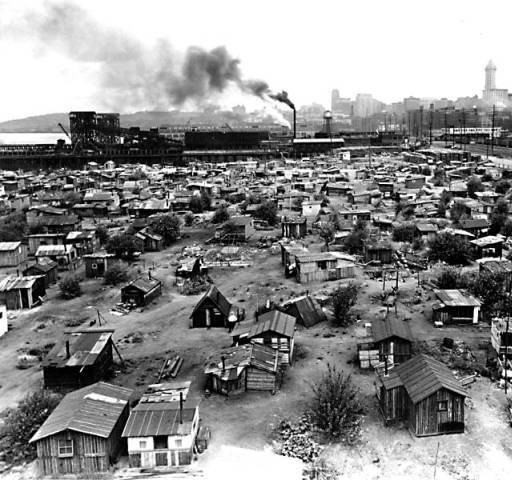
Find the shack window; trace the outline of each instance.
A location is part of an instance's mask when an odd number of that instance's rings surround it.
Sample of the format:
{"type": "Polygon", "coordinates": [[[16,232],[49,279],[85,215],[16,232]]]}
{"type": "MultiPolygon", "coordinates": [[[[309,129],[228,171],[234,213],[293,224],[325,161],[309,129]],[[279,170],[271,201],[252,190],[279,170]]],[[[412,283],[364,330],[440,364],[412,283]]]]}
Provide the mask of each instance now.
{"type": "Polygon", "coordinates": [[[318,263],[318,268],[322,270],[326,270],[327,268],[327,261],[321,261],[319,262],[318,263]]]}
{"type": "Polygon", "coordinates": [[[140,442],[139,440],[139,448],[142,449],[148,448],[147,447],[147,442],[145,440],[141,440],[140,442]]]}
{"type": "Polygon", "coordinates": [[[73,455],[73,442],[70,438],[70,440],[58,440],[58,456],[61,457],[72,457],[73,455]]]}
{"type": "Polygon", "coordinates": [[[179,448],[182,447],[182,439],[180,438],[176,438],[175,441],[175,446],[179,448]]]}
{"type": "Polygon", "coordinates": [[[444,401],[439,401],[438,404],[438,411],[440,412],[444,412],[448,410],[448,403],[445,399],[444,401]]]}

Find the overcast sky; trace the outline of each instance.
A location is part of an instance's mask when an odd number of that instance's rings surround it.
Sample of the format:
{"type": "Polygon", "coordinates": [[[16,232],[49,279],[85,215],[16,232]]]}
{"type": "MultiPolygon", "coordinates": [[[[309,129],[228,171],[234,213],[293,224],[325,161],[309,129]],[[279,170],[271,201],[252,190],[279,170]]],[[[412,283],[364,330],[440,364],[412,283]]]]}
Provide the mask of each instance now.
{"type": "MultiPolygon", "coordinates": [[[[184,52],[191,44],[210,49],[222,45],[239,61],[244,78],[263,79],[275,90],[286,90],[297,105],[316,102],[329,106],[331,89],[337,88],[342,96],[353,97],[359,92],[369,93],[386,102],[401,100],[404,96],[447,97],[481,94],[484,81],[484,67],[491,57],[497,66],[497,87],[512,89],[512,62],[510,56],[510,24],[512,5],[511,0],[431,0],[422,2],[411,0],[386,0],[347,1],[337,0],[295,1],[259,0],[255,2],[223,0],[86,0],[79,4],[99,27],[108,32],[120,32],[151,49],[159,39],[166,39],[176,52],[184,52]]],[[[50,4],[65,5],[71,2],[46,2],[34,0],[0,0],[0,120],[45,113],[85,109],[101,110],[113,104],[101,95],[102,84],[95,59],[83,59],[62,48],[57,48],[26,25],[45,15],[50,4]]],[[[257,104],[250,98],[230,89],[213,100],[224,104],[245,102],[250,108],[257,104]]],[[[128,100],[114,105],[122,112],[134,108],[128,100]]],[[[94,44],[94,38],[81,38],[84,44],[94,44]]],[[[145,108],[152,109],[159,102],[155,100],[145,108]]],[[[109,49],[108,44],[94,48],[109,49]]]]}

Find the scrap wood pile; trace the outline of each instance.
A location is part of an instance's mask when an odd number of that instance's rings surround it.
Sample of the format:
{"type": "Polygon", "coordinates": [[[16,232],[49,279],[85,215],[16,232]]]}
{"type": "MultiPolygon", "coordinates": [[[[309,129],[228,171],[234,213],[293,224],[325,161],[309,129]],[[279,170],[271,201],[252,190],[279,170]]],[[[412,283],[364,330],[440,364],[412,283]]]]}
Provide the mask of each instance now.
{"type": "Polygon", "coordinates": [[[274,442],[274,449],[278,454],[299,459],[306,463],[312,463],[318,458],[324,448],[312,438],[312,426],[306,416],[303,416],[298,423],[294,424],[287,420],[282,420],[277,427],[277,435],[278,439],[274,442]]]}
{"type": "Polygon", "coordinates": [[[164,361],[158,377],[158,383],[163,379],[170,378],[168,377],[176,378],[177,375],[183,363],[183,358],[176,356],[172,358],[166,358],[164,361]]]}
{"type": "Polygon", "coordinates": [[[180,288],[180,293],[183,295],[198,295],[207,291],[210,287],[213,282],[211,278],[207,275],[202,275],[187,279],[186,279],[183,284],[180,288]]]}

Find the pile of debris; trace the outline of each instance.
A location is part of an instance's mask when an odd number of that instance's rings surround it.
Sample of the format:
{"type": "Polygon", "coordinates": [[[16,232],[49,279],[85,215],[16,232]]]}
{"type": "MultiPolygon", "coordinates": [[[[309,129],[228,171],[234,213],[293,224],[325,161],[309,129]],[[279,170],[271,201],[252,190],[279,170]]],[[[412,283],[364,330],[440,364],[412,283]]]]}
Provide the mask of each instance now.
{"type": "Polygon", "coordinates": [[[207,275],[201,275],[188,279],[186,279],[180,287],[180,293],[183,295],[198,295],[203,293],[207,291],[210,287],[213,282],[211,278],[207,275]]]}
{"type": "Polygon", "coordinates": [[[277,427],[277,432],[278,440],[274,442],[274,448],[275,452],[281,455],[300,459],[306,463],[313,463],[319,456],[323,449],[312,437],[312,426],[307,417],[304,415],[296,425],[287,420],[282,420],[277,427]]]}

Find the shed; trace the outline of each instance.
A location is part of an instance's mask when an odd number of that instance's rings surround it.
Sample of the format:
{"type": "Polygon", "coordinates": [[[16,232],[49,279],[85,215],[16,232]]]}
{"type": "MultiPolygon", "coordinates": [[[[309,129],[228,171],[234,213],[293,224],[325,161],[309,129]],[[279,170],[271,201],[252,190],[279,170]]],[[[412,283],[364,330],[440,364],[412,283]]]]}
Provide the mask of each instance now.
{"type": "Polygon", "coordinates": [[[306,295],[294,298],[282,304],[280,308],[286,313],[295,317],[299,325],[309,328],[327,319],[325,313],[320,305],[309,295],[306,295]]]}
{"type": "Polygon", "coordinates": [[[220,355],[211,356],[205,367],[205,373],[207,377],[207,387],[213,391],[227,395],[231,393],[250,390],[263,391],[274,391],[278,388],[280,381],[279,368],[279,351],[267,346],[258,344],[248,344],[229,348],[222,351],[220,355]]]}
{"type": "Polygon", "coordinates": [[[381,319],[377,319],[371,322],[370,333],[371,335],[357,345],[359,363],[361,368],[365,368],[376,367],[384,362],[387,367],[402,363],[410,358],[412,354],[412,343],[414,340],[408,320],[399,319],[396,315],[388,314],[381,319]]]}
{"type": "Polygon", "coordinates": [[[439,301],[433,304],[433,322],[439,322],[442,324],[456,323],[469,324],[474,324],[478,323],[481,304],[474,296],[462,290],[452,289],[447,289],[443,290],[433,290],[439,301]]]}
{"type": "Polygon", "coordinates": [[[113,344],[112,335],[115,330],[107,329],[89,329],[85,330],[77,330],[65,333],[44,359],[42,363],[44,382],[45,388],[60,389],[76,389],[96,382],[104,378],[113,367],[113,344]]]}
{"type": "Polygon", "coordinates": [[[307,221],[306,217],[285,217],[281,220],[282,234],[283,237],[300,239],[305,237],[307,234],[307,221]]]}
{"type": "Polygon", "coordinates": [[[495,236],[486,236],[469,241],[475,248],[476,253],[475,258],[478,259],[486,257],[502,257],[503,240],[501,237],[495,236]]]}
{"type": "Polygon", "coordinates": [[[85,273],[87,278],[103,277],[105,272],[115,263],[118,261],[116,258],[115,254],[108,253],[104,252],[97,252],[82,256],[85,264],[85,273]]]}
{"type": "Polygon", "coordinates": [[[45,287],[47,288],[51,285],[57,282],[58,276],[58,267],[57,263],[51,260],[46,258],[47,259],[40,259],[38,263],[33,264],[27,267],[23,272],[23,276],[43,276],[44,278],[45,287]]]}
{"type": "Polygon", "coordinates": [[[144,277],[140,277],[121,288],[121,301],[124,303],[130,304],[134,306],[139,307],[147,305],[156,298],[161,295],[161,281],[153,277],[149,278],[144,277]]]}
{"type": "Polygon", "coordinates": [[[37,450],[37,464],[42,475],[60,475],[90,473],[107,471],[123,448],[121,433],[129,414],[129,400],[133,392],[129,389],[99,382],[67,394],[30,440],[30,443],[35,443],[37,450]]]}
{"type": "Polygon", "coordinates": [[[464,432],[464,403],[467,392],[446,365],[428,356],[421,354],[390,370],[388,374],[377,374],[376,391],[380,410],[386,424],[398,421],[406,421],[409,429],[415,436],[425,436],[464,432]]]}
{"type": "Polygon", "coordinates": [[[40,302],[42,298],[46,295],[45,281],[44,276],[25,276],[19,277],[15,275],[9,275],[0,281],[0,303],[6,304],[7,309],[14,310],[25,308],[32,308],[35,304],[40,302]]]}
{"type": "Polygon", "coordinates": [[[191,328],[227,327],[232,305],[218,289],[215,285],[211,285],[209,289],[199,301],[194,308],[190,317],[190,324],[191,328]]]}
{"type": "Polygon", "coordinates": [[[0,242],[0,267],[16,267],[27,259],[27,246],[19,242],[0,242]]]}
{"type": "Polygon", "coordinates": [[[234,329],[231,334],[235,345],[251,342],[258,343],[269,346],[275,349],[279,352],[279,363],[285,365],[293,363],[294,338],[296,319],[292,316],[277,310],[272,310],[260,315],[254,323],[249,321],[239,323],[234,329]]]}

